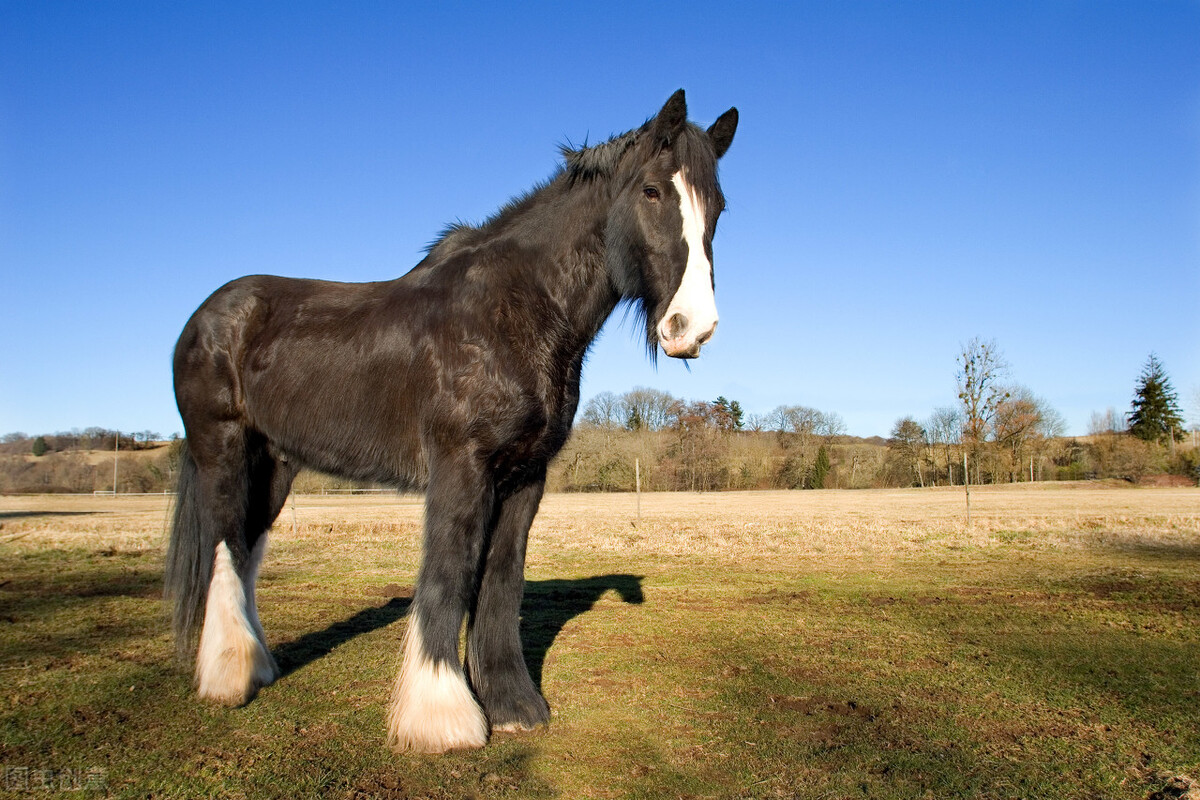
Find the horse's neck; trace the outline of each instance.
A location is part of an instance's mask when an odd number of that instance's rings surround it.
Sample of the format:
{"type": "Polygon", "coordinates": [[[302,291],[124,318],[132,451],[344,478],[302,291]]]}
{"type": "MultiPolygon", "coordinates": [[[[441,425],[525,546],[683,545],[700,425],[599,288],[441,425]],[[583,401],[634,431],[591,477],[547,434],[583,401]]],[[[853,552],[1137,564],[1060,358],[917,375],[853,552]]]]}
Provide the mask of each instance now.
{"type": "Polygon", "coordinates": [[[513,321],[524,322],[530,327],[523,335],[548,344],[556,364],[581,362],[585,352],[620,299],[606,268],[604,236],[610,202],[607,185],[599,182],[573,186],[561,176],[535,193],[516,202],[479,228],[453,228],[412,271],[396,281],[397,286],[439,285],[450,292],[459,292],[466,283],[474,284],[473,292],[514,305],[513,321]]]}
{"type": "Polygon", "coordinates": [[[515,269],[528,272],[530,290],[542,295],[542,299],[558,318],[554,322],[563,328],[563,346],[581,358],[620,299],[609,277],[605,263],[604,232],[609,204],[604,186],[592,186],[558,190],[547,197],[542,207],[530,210],[528,217],[518,222],[520,236],[533,245],[529,251],[538,254],[535,263],[511,265],[515,269]]]}

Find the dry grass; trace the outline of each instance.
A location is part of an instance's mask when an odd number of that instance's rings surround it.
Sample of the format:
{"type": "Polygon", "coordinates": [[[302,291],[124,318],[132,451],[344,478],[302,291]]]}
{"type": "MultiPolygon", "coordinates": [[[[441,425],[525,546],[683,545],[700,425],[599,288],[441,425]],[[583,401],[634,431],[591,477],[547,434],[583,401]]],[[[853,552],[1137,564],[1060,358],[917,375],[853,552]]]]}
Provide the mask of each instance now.
{"type": "Polygon", "coordinates": [[[987,547],[1007,538],[1007,532],[1018,530],[1045,535],[1045,544],[1081,543],[1103,537],[1169,545],[1200,540],[1200,493],[1193,489],[1122,489],[1040,485],[1033,487],[977,487],[972,490],[972,525],[966,526],[963,489],[848,491],[789,491],[643,495],[641,524],[635,527],[636,499],[633,495],[561,495],[550,498],[539,515],[535,540],[549,547],[569,546],[670,555],[698,555],[743,561],[784,555],[802,557],[890,556],[948,548],[987,547]],[[623,518],[630,524],[627,530],[613,523],[623,518]]]}
{"type": "MultiPolygon", "coordinates": [[[[1066,546],[1098,543],[1172,547],[1196,543],[1200,536],[1200,492],[1193,488],[1135,488],[1116,483],[1074,483],[976,487],[972,488],[972,525],[966,526],[963,488],[838,491],[768,491],[717,493],[646,493],[641,496],[641,521],[637,523],[637,498],[631,493],[548,495],[543,501],[531,538],[531,557],[572,549],[744,560],[782,555],[831,557],[899,555],[936,548],[987,547],[1007,540],[1012,530],[1042,535],[1045,546],[1066,546]]],[[[164,540],[171,499],[158,496],[34,496],[0,497],[0,542],[26,547],[81,546],[147,547],[164,540]]],[[[335,496],[305,495],[286,505],[275,527],[275,537],[304,539],[348,535],[356,542],[396,541],[398,534],[419,537],[423,508],[420,496],[365,495],[335,496]]]]}
{"type": "Polygon", "coordinates": [[[435,758],[395,755],[382,746],[382,715],[419,554],[422,500],[411,496],[298,497],[281,515],[259,588],[269,643],[289,673],[243,710],[217,709],[194,702],[185,673],[174,665],[158,598],[169,501],[166,497],[0,497],[0,763],[35,768],[104,767],[108,794],[132,797],[182,796],[401,798],[526,797],[934,797],[1145,798],[1175,774],[1200,770],[1200,683],[1200,490],[1078,484],[975,488],[972,526],[964,525],[962,489],[643,495],[640,525],[634,495],[550,495],[532,531],[523,626],[527,660],[556,714],[548,731],[496,738],[483,751],[435,758]]]}

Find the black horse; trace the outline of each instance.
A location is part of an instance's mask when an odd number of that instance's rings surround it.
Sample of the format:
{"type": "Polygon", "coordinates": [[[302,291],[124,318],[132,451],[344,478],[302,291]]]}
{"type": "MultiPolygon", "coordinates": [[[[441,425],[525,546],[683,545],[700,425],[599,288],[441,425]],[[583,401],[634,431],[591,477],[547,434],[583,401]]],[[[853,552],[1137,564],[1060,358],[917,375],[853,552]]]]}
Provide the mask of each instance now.
{"type": "Polygon", "coordinates": [[[710,244],[724,201],[717,179],[717,161],[731,145],[739,116],[729,109],[706,131],[689,122],[682,89],[644,126],[597,146],[563,152],[565,164],[548,182],[509,204],[480,227],[452,226],[412,271],[394,281],[354,284],[253,275],[230,282],[207,299],[187,322],[174,352],[174,386],[187,437],[166,572],[177,640],[186,654],[200,634],[195,673],[200,696],[233,705],[244,703],[279,675],[256,612],[254,588],[267,537],[301,465],[356,480],[426,490],[424,553],[388,718],[388,742],[395,748],[432,752],[483,746],[491,730],[527,729],[548,722],[550,710],[526,670],[518,631],[527,535],[543,492],[547,463],[564,445],[577,409],[582,365],[591,342],[617,305],[629,300],[645,322],[648,349],[681,358],[695,358],[717,326],[710,244]],[[468,626],[465,672],[457,645],[464,616],[468,626]]]}

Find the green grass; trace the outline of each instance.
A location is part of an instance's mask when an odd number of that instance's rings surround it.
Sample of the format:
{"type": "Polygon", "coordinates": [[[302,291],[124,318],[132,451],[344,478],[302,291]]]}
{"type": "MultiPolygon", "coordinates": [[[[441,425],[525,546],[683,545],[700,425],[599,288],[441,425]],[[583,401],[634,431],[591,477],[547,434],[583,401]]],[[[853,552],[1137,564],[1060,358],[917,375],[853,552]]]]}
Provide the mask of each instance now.
{"type": "MultiPolygon", "coordinates": [[[[1000,527],[987,541],[889,553],[823,553],[819,560],[780,555],[665,554],[560,541],[532,552],[523,626],[528,660],[556,714],[549,728],[524,735],[497,735],[483,751],[435,756],[396,755],[383,747],[383,720],[417,562],[414,522],[358,523],[350,512],[343,527],[278,531],[260,583],[261,615],[285,676],[241,710],[215,707],[194,700],[187,671],[175,663],[159,597],[162,551],[159,545],[42,546],[34,535],[0,545],[0,761],[6,770],[0,796],[45,796],[12,780],[102,769],[103,789],[72,790],[72,796],[349,798],[584,797],[641,798],[1145,798],[1176,774],[1200,774],[1200,542],[1174,531],[1170,547],[1099,534],[1093,539],[1000,527]]],[[[628,523],[613,521],[613,536],[629,535],[628,523]]],[[[59,535],[74,522],[56,520],[59,535]]]]}

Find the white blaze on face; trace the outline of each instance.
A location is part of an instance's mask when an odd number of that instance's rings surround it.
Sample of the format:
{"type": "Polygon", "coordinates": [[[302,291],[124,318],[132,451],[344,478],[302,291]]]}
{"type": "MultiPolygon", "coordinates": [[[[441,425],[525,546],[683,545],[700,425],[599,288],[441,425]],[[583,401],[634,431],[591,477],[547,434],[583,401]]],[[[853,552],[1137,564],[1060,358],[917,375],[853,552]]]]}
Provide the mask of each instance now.
{"type": "Polygon", "coordinates": [[[712,279],[712,267],[704,246],[706,217],[704,205],[681,171],[674,174],[672,181],[680,197],[680,208],[682,219],[682,236],[688,247],[688,259],[681,282],[657,328],[664,351],[670,356],[691,357],[698,355],[700,346],[710,338],[718,322],[712,279]]]}

